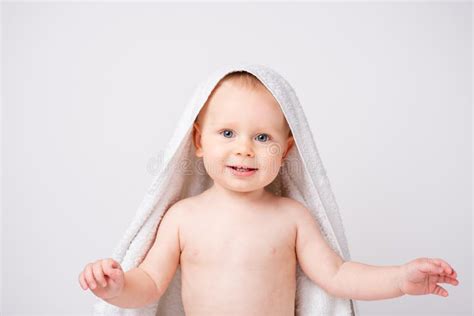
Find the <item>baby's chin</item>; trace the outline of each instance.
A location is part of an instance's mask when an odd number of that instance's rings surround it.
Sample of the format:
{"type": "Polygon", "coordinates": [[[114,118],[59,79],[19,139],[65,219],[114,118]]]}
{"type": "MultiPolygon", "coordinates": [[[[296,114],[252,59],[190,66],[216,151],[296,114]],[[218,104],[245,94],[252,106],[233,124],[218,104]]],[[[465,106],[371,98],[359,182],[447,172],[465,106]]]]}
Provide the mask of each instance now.
{"type": "Polygon", "coordinates": [[[244,186],[224,186],[228,189],[235,192],[246,193],[248,193],[256,191],[261,189],[265,187],[266,186],[261,186],[249,187],[248,185],[246,186],[242,185],[244,186]]]}
{"type": "Polygon", "coordinates": [[[252,181],[244,180],[236,178],[228,179],[224,180],[220,179],[212,179],[223,187],[229,190],[242,193],[247,193],[263,189],[272,182],[270,181],[269,183],[265,182],[259,181],[261,179],[256,179],[252,181]]]}

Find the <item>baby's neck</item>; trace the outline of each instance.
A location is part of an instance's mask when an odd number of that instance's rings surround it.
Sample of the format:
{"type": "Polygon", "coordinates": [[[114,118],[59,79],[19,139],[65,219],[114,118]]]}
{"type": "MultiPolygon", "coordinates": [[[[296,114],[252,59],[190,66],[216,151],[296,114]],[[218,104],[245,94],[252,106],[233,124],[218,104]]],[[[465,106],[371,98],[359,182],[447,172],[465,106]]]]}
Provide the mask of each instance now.
{"type": "Polygon", "coordinates": [[[257,190],[246,192],[242,192],[231,190],[214,183],[207,191],[207,193],[212,199],[227,203],[237,203],[250,204],[259,203],[266,199],[270,193],[263,188],[257,190]]]}

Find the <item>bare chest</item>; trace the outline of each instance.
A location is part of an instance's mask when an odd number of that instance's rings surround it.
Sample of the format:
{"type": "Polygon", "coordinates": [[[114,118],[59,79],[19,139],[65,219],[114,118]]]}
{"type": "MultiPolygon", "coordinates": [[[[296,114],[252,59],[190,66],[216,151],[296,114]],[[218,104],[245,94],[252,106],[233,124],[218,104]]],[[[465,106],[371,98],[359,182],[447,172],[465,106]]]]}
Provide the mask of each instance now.
{"type": "Polygon", "coordinates": [[[269,212],[265,214],[240,214],[227,215],[223,214],[213,215],[206,213],[202,216],[195,216],[184,224],[180,232],[182,250],[181,257],[182,263],[193,264],[204,264],[209,265],[223,263],[234,266],[243,266],[251,268],[259,268],[268,267],[269,261],[273,262],[284,259],[290,259],[295,253],[296,229],[289,220],[285,220],[283,214],[276,214],[269,212]]]}
{"type": "Polygon", "coordinates": [[[286,219],[283,213],[235,214],[231,215],[203,212],[202,216],[193,217],[180,227],[180,238],[182,245],[182,251],[180,259],[182,278],[182,295],[185,308],[190,315],[202,313],[208,315],[223,313],[252,314],[292,315],[294,307],[296,268],[295,241],[296,231],[290,220],[286,219]]]}

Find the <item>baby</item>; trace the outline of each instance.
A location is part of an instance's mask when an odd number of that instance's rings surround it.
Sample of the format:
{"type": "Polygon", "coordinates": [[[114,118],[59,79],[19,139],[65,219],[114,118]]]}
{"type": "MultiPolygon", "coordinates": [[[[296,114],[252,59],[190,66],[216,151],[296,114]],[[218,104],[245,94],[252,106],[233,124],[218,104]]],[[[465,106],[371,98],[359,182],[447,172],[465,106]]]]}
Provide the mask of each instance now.
{"type": "Polygon", "coordinates": [[[79,277],[79,283],[84,290],[90,289],[97,296],[111,304],[126,308],[137,308],[156,302],[165,292],[177,269],[181,265],[183,307],[187,315],[295,315],[296,274],[297,262],[311,280],[333,296],[358,300],[376,300],[392,298],[407,294],[413,295],[434,294],[446,297],[448,292],[436,283],[459,284],[455,270],[443,259],[419,258],[399,266],[375,266],[344,260],[329,247],[310,211],[301,203],[287,197],[277,196],[264,188],[277,177],[280,168],[294,144],[292,133],[277,101],[258,79],[248,72],[229,74],[217,85],[194,123],[193,140],[196,155],[202,158],[206,171],[213,181],[213,185],[202,193],[179,201],[171,206],[163,217],[153,245],[139,266],[124,273],[119,263],[112,259],[103,259],[87,264],[79,277]]]}

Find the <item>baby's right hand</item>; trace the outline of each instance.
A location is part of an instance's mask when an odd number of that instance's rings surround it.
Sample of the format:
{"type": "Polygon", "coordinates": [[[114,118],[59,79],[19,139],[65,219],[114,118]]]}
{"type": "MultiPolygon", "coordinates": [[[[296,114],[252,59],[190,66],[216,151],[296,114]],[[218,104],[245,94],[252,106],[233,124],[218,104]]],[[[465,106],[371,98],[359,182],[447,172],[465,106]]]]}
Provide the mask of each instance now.
{"type": "Polygon", "coordinates": [[[119,263],[112,259],[100,259],[93,263],[88,263],[79,276],[79,281],[83,290],[90,288],[95,295],[103,299],[109,299],[120,295],[124,286],[124,273],[119,263]]]}

